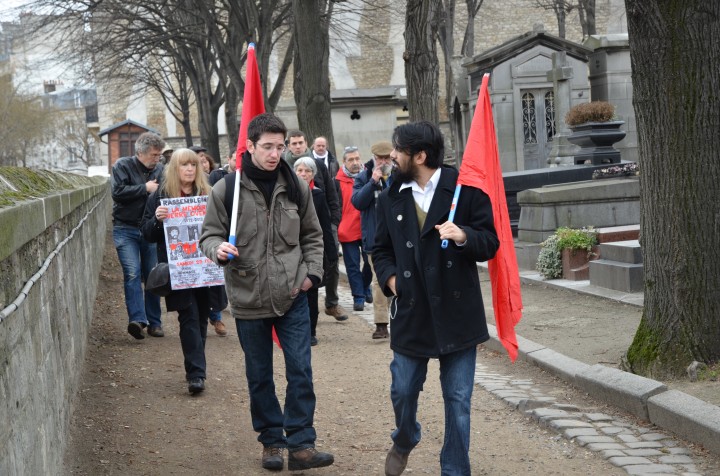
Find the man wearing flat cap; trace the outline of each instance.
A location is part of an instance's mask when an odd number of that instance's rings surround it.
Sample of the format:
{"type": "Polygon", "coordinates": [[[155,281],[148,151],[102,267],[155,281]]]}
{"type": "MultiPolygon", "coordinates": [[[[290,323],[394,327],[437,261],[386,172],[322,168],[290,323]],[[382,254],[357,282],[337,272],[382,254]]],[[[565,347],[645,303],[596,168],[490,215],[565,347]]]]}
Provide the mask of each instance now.
{"type": "MultiPolygon", "coordinates": [[[[365,168],[355,179],[351,202],[361,213],[362,245],[372,262],[372,251],[375,239],[376,219],[376,207],[378,195],[392,183],[392,177],[393,165],[390,156],[394,146],[388,141],[381,141],[372,145],[371,150],[373,158],[365,164],[365,168]]],[[[381,290],[375,274],[372,285],[372,297],[374,316],[374,321],[376,328],[372,335],[372,339],[379,339],[388,338],[388,299],[381,290]]]]}
{"type": "Polygon", "coordinates": [[[168,145],[167,145],[163,148],[162,152],[163,158],[163,163],[167,165],[170,161],[172,154],[174,151],[174,149],[168,145]]]}

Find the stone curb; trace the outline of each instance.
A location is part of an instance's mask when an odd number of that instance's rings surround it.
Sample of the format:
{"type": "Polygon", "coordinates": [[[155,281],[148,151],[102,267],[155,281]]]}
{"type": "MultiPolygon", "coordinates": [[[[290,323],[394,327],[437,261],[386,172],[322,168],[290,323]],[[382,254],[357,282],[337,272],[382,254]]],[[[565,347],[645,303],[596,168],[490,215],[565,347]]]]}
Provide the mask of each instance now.
{"type": "Polygon", "coordinates": [[[666,428],[672,428],[673,432],[688,440],[701,443],[707,449],[720,455],[720,407],[708,403],[692,396],[676,390],[669,390],[650,397],[647,402],[650,421],[659,426],[666,428]]]}
{"type": "MultiPolygon", "coordinates": [[[[667,386],[660,382],[602,365],[589,365],[566,356],[527,339],[517,336],[519,347],[517,357],[531,363],[564,380],[595,398],[620,408],[642,419],[678,435],[686,440],[701,444],[708,450],[720,455],[720,407],[716,406],[677,390],[668,390],[667,386]]],[[[507,352],[498,339],[496,327],[488,324],[490,340],[482,344],[488,348],[504,354],[507,352]]]]}

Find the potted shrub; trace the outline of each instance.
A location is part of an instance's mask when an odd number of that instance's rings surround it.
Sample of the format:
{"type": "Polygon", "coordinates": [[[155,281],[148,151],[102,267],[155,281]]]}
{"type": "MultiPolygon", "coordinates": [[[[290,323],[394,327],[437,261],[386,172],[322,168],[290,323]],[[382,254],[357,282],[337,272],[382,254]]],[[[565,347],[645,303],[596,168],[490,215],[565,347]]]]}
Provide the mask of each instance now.
{"type": "Polygon", "coordinates": [[[619,128],[625,123],[615,117],[615,107],[610,103],[603,101],[594,101],[580,104],[571,107],[565,117],[565,121],[572,133],[567,139],[572,143],[578,145],[582,149],[575,155],[574,164],[590,163],[595,164],[611,164],[620,162],[620,152],[612,146],[623,139],[626,133],[619,128]]]}
{"type": "Polygon", "coordinates": [[[555,233],[542,243],[542,247],[538,258],[537,269],[546,279],[554,279],[562,277],[571,280],[584,280],[589,278],[589,261],[599,257],[597,249],[597,234],[592,227],[577,229],[563,227],[557,229],[555,233]]]}

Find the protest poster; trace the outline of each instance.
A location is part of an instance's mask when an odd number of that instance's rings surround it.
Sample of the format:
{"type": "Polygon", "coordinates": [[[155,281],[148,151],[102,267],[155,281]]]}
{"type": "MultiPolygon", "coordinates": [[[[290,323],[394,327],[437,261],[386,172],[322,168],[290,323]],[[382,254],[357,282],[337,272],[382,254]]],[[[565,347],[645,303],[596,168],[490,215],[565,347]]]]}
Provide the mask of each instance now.
{"type": "Polygon", "coordinates": [[[224,276],[222,268],[218,266],[211,260],[203,255],[199,247],[200,230],[206,213],[207,196],[193,196],[189,197],[169,198],[161,199],[161,205],[168,207],[168,214],[164,222],[164,229],[172,289],[176,290],[209,286],[224,285],[224,276]]]}

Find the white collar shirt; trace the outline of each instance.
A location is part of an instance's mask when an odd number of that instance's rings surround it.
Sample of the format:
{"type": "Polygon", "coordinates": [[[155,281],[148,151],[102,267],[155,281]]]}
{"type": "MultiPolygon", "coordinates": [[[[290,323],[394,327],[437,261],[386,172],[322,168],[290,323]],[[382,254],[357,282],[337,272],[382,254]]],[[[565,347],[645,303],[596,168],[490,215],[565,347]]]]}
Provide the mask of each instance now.
{"type": "Polygon", "coordinates": [[[427,213],[429,209],[441,175],[441,168],[437,168],[426,184],[423,190],[416,181],[407,182],[402,184],[399,189],[400,192],[406,188],[411,188],[414,200],[420,209],[427,213]]]}

